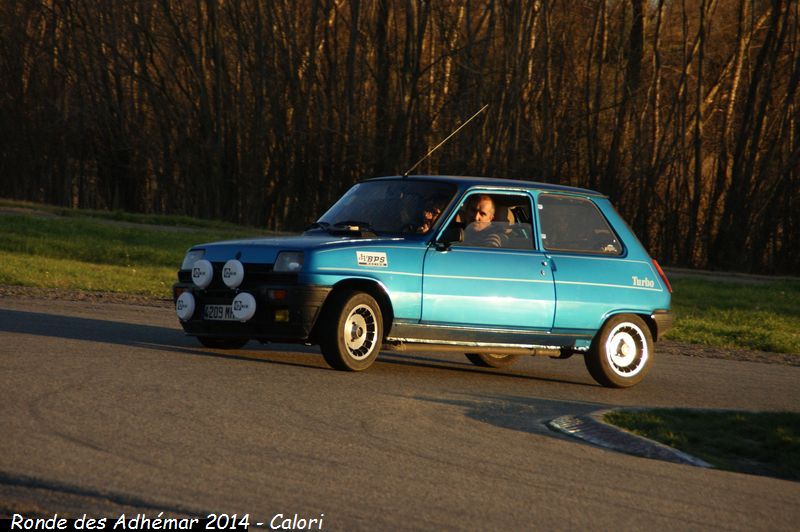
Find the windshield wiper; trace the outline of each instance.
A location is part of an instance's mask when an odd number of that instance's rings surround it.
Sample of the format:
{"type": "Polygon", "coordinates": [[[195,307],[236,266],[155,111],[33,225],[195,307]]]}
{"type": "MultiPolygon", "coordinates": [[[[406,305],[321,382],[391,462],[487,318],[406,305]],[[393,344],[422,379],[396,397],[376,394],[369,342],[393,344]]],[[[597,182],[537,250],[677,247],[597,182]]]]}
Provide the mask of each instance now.
{"type": "Polygon", "coordinates": [[[374,232],[374,230],[369,222],[354,220],[345,220],[334,223],[334,227],[339,227],[346,228],[350,230],[359,231],[369,231],[374,232]]]}
{"type": "Polygon", "coordinates": [[[370,235],[377,236],[377,231],[373,229],[370,223],[368,222],[356,220],[345,220],[334,223],[333,226],[328,230],[333,234],[340,231],[348,232],[355,232],[359,233],[363,236],[370,235]]]}

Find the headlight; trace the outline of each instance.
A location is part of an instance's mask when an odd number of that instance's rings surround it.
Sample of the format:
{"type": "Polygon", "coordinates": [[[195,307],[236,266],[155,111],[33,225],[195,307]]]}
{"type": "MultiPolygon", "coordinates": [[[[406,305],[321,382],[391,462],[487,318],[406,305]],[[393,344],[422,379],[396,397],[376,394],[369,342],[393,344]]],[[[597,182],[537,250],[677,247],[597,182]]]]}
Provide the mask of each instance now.
{"type": "Polygon", "coordinates": [[[189,250],[186,254],[184,258],[182,263],[181,270],[190,270],[193,266],[196,261],[202,259],[206,250],[200,249],[195,250],[189,250]]]}
{"type": "Polygon", "coordinates": [[[297,272],[302,268],[304,256],[302,252],[288,252],[284,251],[279,253],[276,260],[273,272],[297,272]]]}

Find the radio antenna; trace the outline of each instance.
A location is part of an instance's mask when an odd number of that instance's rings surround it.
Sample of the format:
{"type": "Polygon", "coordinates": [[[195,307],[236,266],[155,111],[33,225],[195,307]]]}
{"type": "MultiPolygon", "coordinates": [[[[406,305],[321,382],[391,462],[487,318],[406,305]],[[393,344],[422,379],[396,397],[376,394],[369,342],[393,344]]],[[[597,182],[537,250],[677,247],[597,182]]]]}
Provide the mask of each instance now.
{"type": "Polygon", "coordinates": [[[424,156],[416,162],[413,166],[403,173],[402,178],[408,177],[408,176],[415,168],[425,160],[440,147],[446,143],[446,142],[463,128],[470,122],[485,110],[490,104],[486,104],[479,110],[467,120],[463,123],[449,135],[437,145],[433,148],[424,156]]]}

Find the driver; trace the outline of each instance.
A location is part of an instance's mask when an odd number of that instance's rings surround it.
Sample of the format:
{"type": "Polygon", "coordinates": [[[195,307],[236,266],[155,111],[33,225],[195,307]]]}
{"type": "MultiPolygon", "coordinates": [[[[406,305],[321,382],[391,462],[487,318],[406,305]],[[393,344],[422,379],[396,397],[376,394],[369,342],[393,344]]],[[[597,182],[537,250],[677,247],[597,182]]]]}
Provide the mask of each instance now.
{"type": "Polygon", "coordinates": [[[480,195],[475,200],[470,209],[470,215],[468,219],[472,220],[465,229],[463,242],[467,245],[485,247],[501,247],[503,238],[502,234],[494,227],[492,223],[495,213],[495,205],[493,199],[488,195],[480,195]]]}

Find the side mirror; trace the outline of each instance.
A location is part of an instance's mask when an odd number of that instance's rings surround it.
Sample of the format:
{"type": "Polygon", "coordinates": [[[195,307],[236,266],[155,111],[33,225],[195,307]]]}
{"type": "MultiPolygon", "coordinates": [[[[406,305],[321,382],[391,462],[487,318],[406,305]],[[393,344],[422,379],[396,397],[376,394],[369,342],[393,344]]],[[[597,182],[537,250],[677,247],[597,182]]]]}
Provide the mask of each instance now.
{"type": "Polygon", "coordinates": [[[461,241],[462,230],[458,223],[454,222],[447,226],[436,241],[435,243],[437,251],[446,251],[450,249],[452,243],[461,241]]]}

